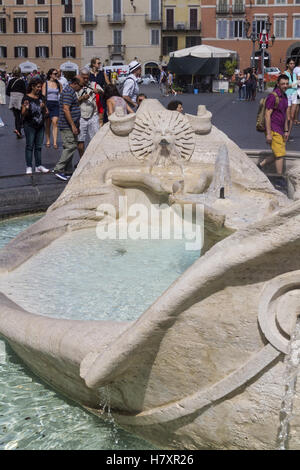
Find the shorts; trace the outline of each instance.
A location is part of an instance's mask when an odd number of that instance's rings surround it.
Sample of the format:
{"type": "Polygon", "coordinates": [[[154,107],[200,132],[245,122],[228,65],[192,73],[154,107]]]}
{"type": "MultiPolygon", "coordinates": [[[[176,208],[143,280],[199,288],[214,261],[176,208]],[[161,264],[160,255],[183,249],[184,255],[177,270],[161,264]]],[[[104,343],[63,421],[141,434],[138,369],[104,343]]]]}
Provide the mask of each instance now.
{"type": "Polygon", "coordinates": [[[99,114],[95,114],[89,119],[80,118],[80,133],[78,136],[78,141],[81,142],[85,142],[85,141],[88,134],[90,141],[93,138],[100,128],[99,118],[99,114]]]}
{"type": "Polygon", "coordinates": [[[282,135],[276,132],[273,132],[272,130],[272,141],[271,146],[273,153],[276,158],[280,158],[285,156],[286,152],[286,148],[284,139],[282,135]]]}
{"type": "Polygon", "coordinates": [[[297,93],[292,93],[294,94],[290,94],[287,96],[288,100],[288,106],[292,106],[290,105],[295,104],[296,106],[298,98],[297,93]]]}
{"type": "Polygon", "coordinates": [[[59,117],[59,102],[57,101],[47,101],[46,105],[49,112],[49,118],[51,119],[54,117],[59,117]]]}

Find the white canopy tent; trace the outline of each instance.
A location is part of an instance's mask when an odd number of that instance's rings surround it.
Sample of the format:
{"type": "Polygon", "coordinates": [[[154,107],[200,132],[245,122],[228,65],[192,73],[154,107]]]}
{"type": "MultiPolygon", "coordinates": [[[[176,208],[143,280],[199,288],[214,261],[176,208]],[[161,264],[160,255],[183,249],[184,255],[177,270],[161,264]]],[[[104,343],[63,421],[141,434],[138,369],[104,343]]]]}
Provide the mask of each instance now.
{"type": "Polygon", "coordinates": [[[60,65],[60,70],[64,72],[76,72],[76,74],[78,74],[79,68],[77,64],[70,61],[68,61],[60,65]]]}
{"type": "Polygon", "coordinates": [[[38,66],[35,64],[29,61],[28,61],[21,63],[19,66],[21,70],[22,73],[30,73],[34,71],[34,70],[38,70],[38,66]]]}
{"type": "Polygon", "coordinates": [[[199,58],[229,58],[234,55],[236,55],[236,51],[225,49],[207,45],[199,45],[179,50],[172,52],[169,54],[171,58],[181,58],[189,56],[199,58]]]}

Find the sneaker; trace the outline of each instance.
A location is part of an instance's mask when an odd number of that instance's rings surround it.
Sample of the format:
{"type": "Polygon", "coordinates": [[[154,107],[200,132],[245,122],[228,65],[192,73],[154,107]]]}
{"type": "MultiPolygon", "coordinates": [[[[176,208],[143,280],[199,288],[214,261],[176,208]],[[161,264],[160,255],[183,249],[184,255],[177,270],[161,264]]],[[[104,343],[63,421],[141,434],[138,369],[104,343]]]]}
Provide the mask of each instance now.
{"type": "Polygon", "coordinates": [[[64,181],[68,181],[69,177],[64,174],[65,173],[54,172],[55,176],[59,179],[64,181]]]}
{"type": "Polygon", "coordinates": [[[41,165],[35,168],[35,172],[42,173],[48,173],[50,170],[41,165]]]}
{"type": "Polygon", "coordinates": [[[26,167],[26,174],[32,174],[32,167],[26,167]]]}

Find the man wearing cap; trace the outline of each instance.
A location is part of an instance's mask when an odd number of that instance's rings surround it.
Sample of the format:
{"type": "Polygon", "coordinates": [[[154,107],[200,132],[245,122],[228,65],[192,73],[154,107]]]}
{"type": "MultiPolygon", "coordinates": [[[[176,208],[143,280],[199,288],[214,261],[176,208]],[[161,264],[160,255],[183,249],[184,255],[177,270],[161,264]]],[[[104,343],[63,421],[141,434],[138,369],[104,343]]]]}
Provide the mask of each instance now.
{"type": "Polygon", "coordinates": [[[129,63],[129,71],[130,75],[125,80],[122,93],[123,97],[132,108],[137,108],[137,97],[139,93],[139,87],[137,81],[138,78],[141,74],[141,64],[135,60],[129,63]]]}

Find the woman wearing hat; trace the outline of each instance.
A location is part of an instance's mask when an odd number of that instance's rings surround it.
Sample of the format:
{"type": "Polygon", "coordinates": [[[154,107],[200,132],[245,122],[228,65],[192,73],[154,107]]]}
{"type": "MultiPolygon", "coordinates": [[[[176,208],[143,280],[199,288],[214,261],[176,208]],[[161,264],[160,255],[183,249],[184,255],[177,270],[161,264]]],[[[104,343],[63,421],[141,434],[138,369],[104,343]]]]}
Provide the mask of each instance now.
{"type": "Polygon", "coordinates": [[[135,60],[129,63],[129,71],[130,75],[126,79],[124,83],[122,95],[128,104],[133,108],[137,108],[137,97],[139,93],[139,87],[137,81],[138,78],[141,74],[141,64],[135,60]]]}

